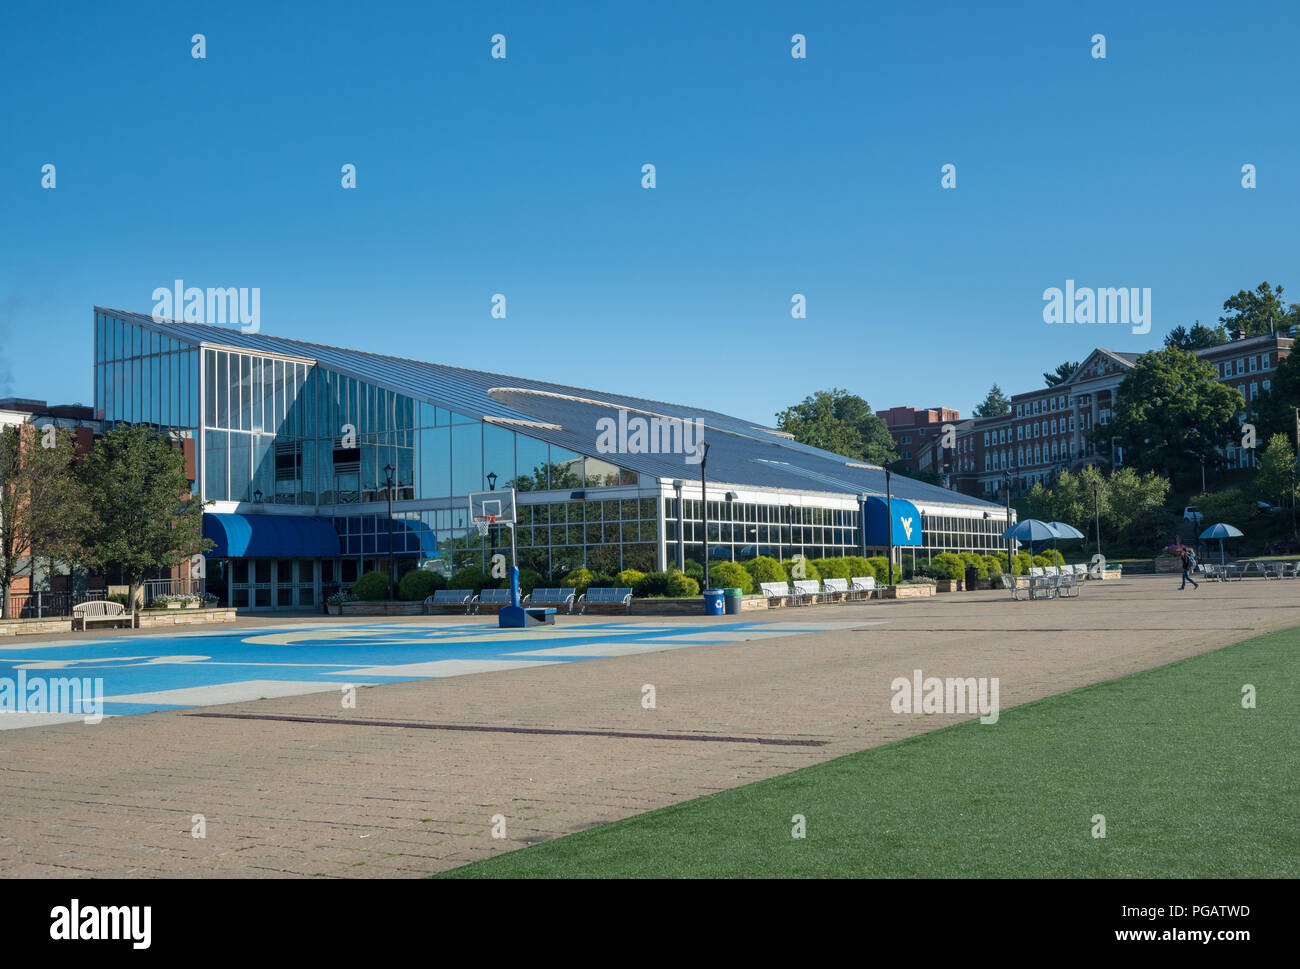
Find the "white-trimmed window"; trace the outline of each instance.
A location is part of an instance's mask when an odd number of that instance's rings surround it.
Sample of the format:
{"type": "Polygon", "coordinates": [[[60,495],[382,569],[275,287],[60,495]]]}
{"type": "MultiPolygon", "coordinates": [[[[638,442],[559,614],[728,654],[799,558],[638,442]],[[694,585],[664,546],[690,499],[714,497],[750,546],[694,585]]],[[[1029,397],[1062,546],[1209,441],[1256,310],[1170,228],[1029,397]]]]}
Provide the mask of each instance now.
{"type": "Polygon", "coordinates": [[[1258,394],[1258,385],[1256,382],[1252,381],[1249,386],[1250,386],[1250,399],[1253,400],[1257,398],[1258,394]]]}
{"type": "Polygon", "coordinates": [[[1265,392],[1269,391],[1271,387],[1271,380],[1264,380],[1262,383],[1262,387],[1265,392]]]}
{"type": "Polygon", "coordinates": [[[1270,353],[1266,353],[1261,356],[1261,370],[1270,370],[1270,353]]]}
{"type": "Polygon", "coordinates": [[[1236,374],[1239,375],[1246,373],[1245,364],[1245,358],[1240,358],[1236,360],[1236,374]]]}
{"type": "Polygon", "coordinates": [[[1258,354],[1249,358],[1249,371],[1252,373],[1256,372],[1259,368],[1259,359],[1258,354]]]}

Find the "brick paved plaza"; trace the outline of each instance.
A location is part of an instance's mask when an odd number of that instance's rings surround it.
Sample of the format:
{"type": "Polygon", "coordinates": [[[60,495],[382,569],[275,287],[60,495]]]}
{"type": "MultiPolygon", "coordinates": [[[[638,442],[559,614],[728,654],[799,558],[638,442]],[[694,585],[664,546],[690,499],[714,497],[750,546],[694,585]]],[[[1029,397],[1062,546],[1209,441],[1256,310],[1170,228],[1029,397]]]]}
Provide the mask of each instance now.
{"type": "MultiPolygon", "coordinates": [[[[1011,603],[1005,593],[946,594],[926,600],[821,606],[756,614],[765,622],[822,627],[811,633],[789,633],[780,624],[758,638],[726,645],[692,643],[679,637],[662,650],[358,689],[355,709],[343,709],[339,690],[249,702],[0,731],[0,876],[365,877],[424,875],[964,720],[968,715],[897,715],[890,712],[891,680],[921,668],[927,676],[999,676],[1002,708],[1149,668],[1298,623],[1300,582],[1252,580],[1178,592],[1178,576],[1147,576],[1087,585],[1078,599],[1011,603]],[[457,729],[448,726],[592,732],[588,734],[457,729]],[[507,838],[491,838],[492,816],[505,816],[507,838]],[[300,720],[211,717],[212,713],[307,718],[300,720]],[[642,687],[654,685],[656,708],[642,708],[642,687]],[[191,837],[196,813],[206,820],[206,838],[191,837]],[[816,745],[757,743],[756,739],[823,742],[816,745]],[[689,735],[689,739],[661,739],[639,734],[689,735]]],[[[668,620],[686,633],[709,633],[710,619],[668,620]]],[[[611,618],[561,617],[564,628],[611,623],[611,618]]],[[[482,622],[453,618],[410,620],[412,626],[482,622]]]]}

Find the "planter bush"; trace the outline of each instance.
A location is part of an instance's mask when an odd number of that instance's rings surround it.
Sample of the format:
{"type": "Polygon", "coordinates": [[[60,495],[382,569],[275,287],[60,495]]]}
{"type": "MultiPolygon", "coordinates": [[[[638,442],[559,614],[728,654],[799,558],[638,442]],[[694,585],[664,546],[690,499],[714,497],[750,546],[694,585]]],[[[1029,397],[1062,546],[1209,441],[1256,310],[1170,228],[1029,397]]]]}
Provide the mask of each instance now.
{"type": "Polygon", "coordinates": [[[760,556],[741,564],[751,574],[755,588],[765,582],[788,582],[789,578],[785,570],[776,559],[765,556],[760,556]]]}
{"type": "Polygon", "coordinates": [[[729,561],[710,566],[710,581],[715,588],[723,588],[736,587],[741,588],[744,594],[751,594],[755,588],[753,578],[747,570],[739,564],[729,561]]]}
{"type": "Polygon", "coordinates": [[[397,598],[406,601],[422,601],[432,595],[434,591],[446,589],[446,579],[441,575],[431,571],[420,569],[414,569],[403,575],[398,584],[397,598]]]}
{"type": "Polygon", "coordinates": [[[669,572],[666,594],[670,597],[676,598],[695,597],[700,595],[700,587],[698,582],[693,578],[677,571],[669,572]]]}
{"type": "Polygon", "coordinates": [[[477,594],[485,588],[495,588],[498,581],[480,568],[469,567],[455,573],[448,582],[446,587],[452,589],[469,589],[477,594]]]}
{"type": "Polygon", "coordinates": [[[964,578],[965,564],[957,554],[949,552],[944,552],[933,556],[927,569],[931,577],[940,580],[955,580],[964,578]]]}
{"type": "Polygon", "coordinates": [[[377,571],[371,571],[360,576],[353,585],[352,592],[356,598],[365,601],[382,601],[388,598],[389,583],[387,574],[377,571]]]}
{"type": "Polygon", "coordinates": [[[619,587],[635,588],[640,581],[644,579],[646,573],[633,569],[624,569],[615,576],[615,584],[619,587]]]}
{"type": "Polygon", "coordinates": [[[633,585],[633,595],[638,598],[661,597],[667,595],[667,590],[670,573],[666,571],[653,571],[646,574],[633,585]]]}
{"type": "Polygon", "coordinates": [[[780,564],[793,581],[798,580],[820,580],[821,576],[813,561],[806,558],[798,561],[793,559],[783,560],[780,564]],[[799,576],[795,573],[800,561],[802,562],[804,575],[799,576]]]}
{"type": "Polygon", "coordinates": [[[821,558],[813,560],[813,564],[822,578],[852,578],[855,574],[860,576],[864,573],[851,573],[850,558],[839,557],[835,558],[821,558]]]}

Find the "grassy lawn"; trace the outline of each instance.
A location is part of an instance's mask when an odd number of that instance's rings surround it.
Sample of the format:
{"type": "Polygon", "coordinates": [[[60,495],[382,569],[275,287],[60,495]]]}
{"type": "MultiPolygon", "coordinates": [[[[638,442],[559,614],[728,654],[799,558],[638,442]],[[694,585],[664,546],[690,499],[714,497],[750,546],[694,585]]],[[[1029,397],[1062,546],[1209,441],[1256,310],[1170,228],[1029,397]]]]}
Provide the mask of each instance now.
{"type": "Polygon", "coordinates": [[[833,876],[1300,877],[1300,721],[1295,704],[1300,694],[1300,631],[1297,627],[1183,661],[1004,711],[996,726],[972,721],[763,781],[638,816],[444,873],[442,877],[833,876]],[[1257,689],[1257,709],[1242,708],[1242,687],[1249,682],[1257,689]],[[794,814],[806,816],[806,839],[791,838],[794,814]],[[1092,838],[1092,816],[1105,814],[1106,838],[1092,838]]]}

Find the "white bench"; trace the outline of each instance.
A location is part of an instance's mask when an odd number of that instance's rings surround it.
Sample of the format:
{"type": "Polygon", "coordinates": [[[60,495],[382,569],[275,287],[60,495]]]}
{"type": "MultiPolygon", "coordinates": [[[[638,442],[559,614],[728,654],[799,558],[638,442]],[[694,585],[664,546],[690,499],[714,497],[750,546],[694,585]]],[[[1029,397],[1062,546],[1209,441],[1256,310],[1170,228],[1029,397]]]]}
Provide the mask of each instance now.
{"type": "Polygon", "coordinates": [[[875,593],[875,576],[868,576],[866,577],[855,577],[851,578],[851,595],[855,598],[869,598],[875,593]]]}
{"type": "Polygon", "coordinates": [[[428,597],[424,602],[426,613],[432,608],[451,606],[462,606],[466,614],[470,613],[475,595],[472,589],[466,590],[436,590],[433,595],[428,597]]]}
{"type": "Polygon", "coordinates": [[[850,594],[849,580],[845,578],[832,578],[823,579],[823,585],[824,591],[827,596],[834,596],[847,600],[850,594]]]}
{"type": "Polygon", "coordinates": [[[101,600],[94,600],[73,606],[74,625],[79,618],[83,630],[91,623],[111,623],[115,624],[125,621],[133,624],[133,614],[127,613],[123,605],[116,602],[101,600]]]}
{"type": "Polygon", "coordinates": [[[797,602],[801,604],[806,602],[811,604],[812,598],[821,594],[821,585],[819,581],[815,580],[797,580],[792,583],[793,589],[793,594],[797,602]]]}
{"type": "Polygon", "coordinates": [[[624,605],[629,613],[633,590],[629,587],[594,587],[588,589],[577,601],[580,606],[580,614],[585,614],[586,607],[593,604],[602,605],[624,605]]]}
{"type": "Polygon", "coordinates": [[[550,605],[565,606],[569,614],[572,613],[575,600],[575,592],[573,588],[562,587],[558,588],[536,588],[529,596],[525,597],[524,604],[531,606],[545,606],[550,605]]]}
{"type": "Polygon", "coordinates": [[[760,591],[769,599],[769,606],[771,600],[779,600],[784,603],[789,600],[791,595],[788,583],[782,582],[765,582],[760,584],[760,591]]]}

